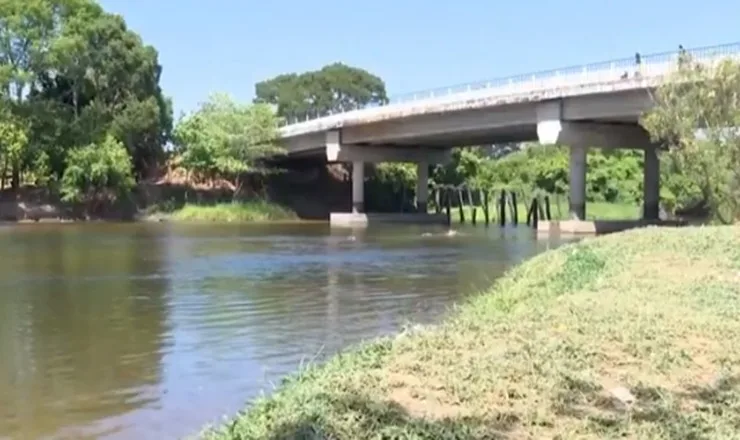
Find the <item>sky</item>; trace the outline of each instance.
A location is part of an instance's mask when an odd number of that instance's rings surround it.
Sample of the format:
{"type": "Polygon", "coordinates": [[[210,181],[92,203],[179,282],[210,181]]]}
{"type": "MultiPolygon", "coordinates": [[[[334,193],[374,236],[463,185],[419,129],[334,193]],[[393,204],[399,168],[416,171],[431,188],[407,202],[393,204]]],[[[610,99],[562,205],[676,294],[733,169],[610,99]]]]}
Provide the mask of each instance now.
{"type": "Polygon", "coordinates": [[[106,10],[123,16],[131,29],[158,50],[163,68],[162,86],[166,94],[173,98],[176,116],[182,111],[192,111],[213,92],[225,92],[242,101],[250,101],[254,94],[254,84],[279,74],[319,69],[328,63],[341,62],[364,69],[384,78],[389,96],[444,86],[614,59],[634,57],[635,51],[644,54],[674,50],[681,44],[688,48],[740,42],[737,19],[740,15],[740,0],[705,0],[697,3],[684,0],[437,0],[353,0],[99,0],[106,10]]]}

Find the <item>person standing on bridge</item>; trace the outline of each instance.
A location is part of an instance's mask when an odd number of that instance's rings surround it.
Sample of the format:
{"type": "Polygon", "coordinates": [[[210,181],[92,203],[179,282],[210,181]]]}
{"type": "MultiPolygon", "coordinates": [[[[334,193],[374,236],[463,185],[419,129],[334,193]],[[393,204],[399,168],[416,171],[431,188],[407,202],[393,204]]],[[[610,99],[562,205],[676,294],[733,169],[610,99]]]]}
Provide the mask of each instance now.
{"type": "Polygon", "coordinates": [[[683,67],[688,61],[688,55],[683,45],[679,44],[678,49],[679,47],[678,58],[678,64],[679,68],[683,67]]]}
{"type": "Polygon", "coordinates": [[[636,66],[635,77],[640,77],[641,75],[641,64],[642,66],[641,60],[641,56],[639,52],[635,52],[635,62],[636,66]]]}

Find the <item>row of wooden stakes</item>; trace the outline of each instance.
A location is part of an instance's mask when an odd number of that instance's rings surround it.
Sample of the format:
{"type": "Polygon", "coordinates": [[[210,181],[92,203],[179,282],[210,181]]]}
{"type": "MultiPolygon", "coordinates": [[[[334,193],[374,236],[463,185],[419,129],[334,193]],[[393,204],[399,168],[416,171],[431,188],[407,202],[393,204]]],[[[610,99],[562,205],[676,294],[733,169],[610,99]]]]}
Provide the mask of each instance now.
{"type": "MultiPolygon", "coordinates": [[[[432,198],[435,211],[438,215],[444,210],[446,214],[448,224],[451,224],[451,214],[453,204],[457,206],[461,223],[466,223],[466,207],[470,207],[470,220],[473,225],[477,224],[478,207],[482,208],[484,225],[488,226],[492,222],[489,201],[495,195],[495,191],[489,191],[461,186],[440,186],[432,188],[432,198]]],[[[517,202],[517,193],[513,191],[502,189],[498,198],[496,213],[499,225],[504,227],[507,223],[507,209],[510,216],[511,225],[517,225],[519,220],[519,206],[517,202]]],[[[552,220],[550,198],[547,194],[543,196],[533,196],[527,208],[526,225],[536,228],[539,220],[552,220]]]]}

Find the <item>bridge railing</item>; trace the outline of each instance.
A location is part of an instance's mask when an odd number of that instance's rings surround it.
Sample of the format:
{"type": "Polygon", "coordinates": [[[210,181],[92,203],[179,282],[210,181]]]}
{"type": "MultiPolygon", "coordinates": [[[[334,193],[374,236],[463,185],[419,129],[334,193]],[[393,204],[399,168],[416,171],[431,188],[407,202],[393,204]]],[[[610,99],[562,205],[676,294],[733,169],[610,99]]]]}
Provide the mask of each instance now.
{"type": "MultiPolygon", "coordinates": [[[[384,106],[451,101],[474,98],[518,95],[582,85],[596,84],[629,79],[658,77],[673,72],[677,68],[680,50],[642,55],[638,65],[636,56],[584,65],[567,67],[455,85],[402,94],[392,97],[387,104],[369,106],[364,108],[384,106]]],[[[710,63],[729,57],[740,57],[740,42],[728,44],[689,49],[684,50],[693,62],[710,63]]],[[[296,124],[329,116],[310,112],[299,117],[286,118],[283,125],[296,124]]],[[[355,109],[348,112],[362,111],[355,109]]]]}

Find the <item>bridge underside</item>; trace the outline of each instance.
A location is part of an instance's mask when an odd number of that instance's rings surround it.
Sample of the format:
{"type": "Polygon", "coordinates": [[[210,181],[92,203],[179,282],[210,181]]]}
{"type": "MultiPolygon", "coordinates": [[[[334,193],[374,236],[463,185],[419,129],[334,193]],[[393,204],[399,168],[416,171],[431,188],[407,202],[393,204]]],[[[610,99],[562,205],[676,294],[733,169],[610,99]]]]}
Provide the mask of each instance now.
{"type": "Polygon", "coordinates": [[[285,139],[285,145],[292,156],[321,155],[329,162],[352,162],[353,212],[364,213],[364,164],[392,161],[417,163],[418,179],[416,191],[417,210],[426,214],[428,193],[427,182],[429,165],[448,162],[451,148],[457,146],[535,141],[545,144],[557,144],[570,146],[570,210],[572,218],[583,220],[586,214],[586,155],[588,148],[632,148],[645,150],[644,218],[649,220],[658,219],[659,172],[657,154],[658,149],[638,123],[639,116],[652,104],[646,91],[632,91],[619,94],[593,95],[537,102],[527,102],[482,109],[423,115],[342,127],[318,133],[314,133],[285,139]]]}

